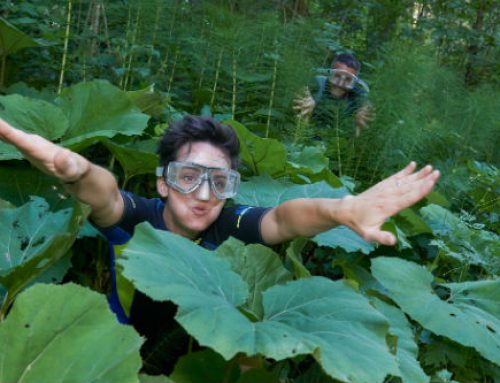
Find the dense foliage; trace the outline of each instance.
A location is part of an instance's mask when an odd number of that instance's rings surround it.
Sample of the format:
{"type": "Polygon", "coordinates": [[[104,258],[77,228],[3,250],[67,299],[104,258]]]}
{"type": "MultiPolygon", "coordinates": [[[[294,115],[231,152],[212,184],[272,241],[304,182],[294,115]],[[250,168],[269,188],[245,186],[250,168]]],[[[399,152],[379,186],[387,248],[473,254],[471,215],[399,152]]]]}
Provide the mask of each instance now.
{"type": "MultiPolygon", "coordinates": [[[[229,240],[212,253],[186,240],[142,224],[118,261],[125,277],[137,288],[156,300],[170,300],[178,306],[176,319],[189,334],[198,348],[185,350],[169,378],[139,375],[141,341],[133,329],[117,324],[105,304],[109,275],[105,243],[86,221],[88,209],[67,196],[58,182],[32,168],[13,147],[0,142],[0,382],[323,382],[500,382],[500,172],[500,113],[498,107],[498,10],[492,0],[450,1],[399,1],[289,0],[249,2],[238,0],[198,1],[66,1],[26,0],[0,3],[0,116],[19,128],[36,133],[84,155],[114,172],[123,187],[153,197],[156,140],[166,126],[186,113],[209,114],[234,126],[241,140],[243,185],[234,202],[268,207],[296,197],[339,197],[357,192],[414,159],[435,164],[444,173],[436,191],[419,204],[388,221],[385,227],[397,234],[398,246],[391,248],[365,242],[349,229],[341,226],[310,239],[300,238],[275,249],[229,240]],[[313,76],[328,67],[335,52],[354,51],[363,62],[362,76],[370,85],[370,99],[377,109],[377,119],[356,138],[351,120],[340,118],[321,130],[323,141],[313,139],[319,129],[294,115],[291,102],[313,76]]],[[[160,340],[175,346],[174,334],[160,340]]]]}

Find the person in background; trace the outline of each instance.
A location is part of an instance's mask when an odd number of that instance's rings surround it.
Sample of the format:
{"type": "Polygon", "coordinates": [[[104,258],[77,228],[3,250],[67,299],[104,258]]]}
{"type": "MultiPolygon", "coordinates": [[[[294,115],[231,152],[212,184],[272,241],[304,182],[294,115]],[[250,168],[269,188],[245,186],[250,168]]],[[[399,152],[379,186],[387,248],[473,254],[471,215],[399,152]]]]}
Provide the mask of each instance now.
{"type": "Polygon", "coordinates": [[[332,63],[328,76],[316,76],[312,91],[307,86],[303,95],[295,100],[294,105],[294,110],[298,112],[302,118],[307,118],[311,120],[319,130],[332,125],[332,123],[339,113],[345,116],[353,116],[355,124],[355,128],[356,136],[359,136],[361,128],[365,127],[369,122],[374,120],[375,116],[374,109],[367,99],[369,89],[365,82],[358,77],[360,69],[360,64],[354,55],[348,53],[344,53],[336,56],[332,63]]]}
{"type": "MultiPolygon", "coordinates": [[[[417,171],[415,162],[360,194],[339,199],[327,198],[304,198],[289,200],[275,207],[225,206],[226,200],[234,197],[238,191],[240,176],[238,171],[240,144],[234,129],[207,117],[187,116],[181,120],[171,124],[162,137],[158,149],[160,161],[156,174],[156,186],[159,197],[148,198],[120,189],[114,176],[110,171],[95,164],[79,154],[57,145],[38,135],[29,134],[0,119],[0,139],[15,146],[33,165],[45,173],[57,178],[72,196],[91,207],[90,220],[108,239],[112,247],[122,247],[133,236],[135,226],[142,222],[149,222],[154,228],[171,232],[187,238],[208,249],[214,249],[231,236],[247,243],[258,243],[269,246],[279,244],[299,236],[310,237],[339,225],[349,226],[365,240],[393,246],[397,240],[392,233],[382,230],[382,224],[390,217],[425,197],[433,188],[439,177],[439,172],[428,165],[417,171]]],[[[169,302],[157,302],[136,290],[129,312],[122,308],[115,284],[110,299],[110,305],[120,321],[130,323],[147,339],[141,351],[145,362],[145,371],[149,373],[168,373],[175,363],[165,361],[165,346],[188,347],[174,335],[176,306],[169,302]]],[[[114,256],[112,252],[111,269],[115,282],[114,256]]],[[[158,269],[168,279],[168,274],[158,269]]]]}

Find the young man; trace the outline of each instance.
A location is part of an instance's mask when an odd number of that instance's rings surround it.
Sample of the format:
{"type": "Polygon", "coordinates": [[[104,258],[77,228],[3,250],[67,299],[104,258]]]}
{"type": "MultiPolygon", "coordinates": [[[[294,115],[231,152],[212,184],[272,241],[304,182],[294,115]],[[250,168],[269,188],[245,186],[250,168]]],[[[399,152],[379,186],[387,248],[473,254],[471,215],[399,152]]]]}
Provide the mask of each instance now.
{"type": "Polygon", "coordinates": [[[336,56],[332,63],[329,76],[315,76],[315,84],[312,86],[314,97],[308,87],[303,96],[295,100],[294,109],[303,117],[310,118],[317,127],[331,126],[338,114],[338,110],[342,109],[342,115],[351,115],[354,117],[356,129],[356,136],[359,136],[360,129],[374,119],[374,114],[373,109],[367,100],[368,87],[358,76],[360,68],[360,64],[354,55],[346,53],[336,56]]]}
{"type": "MultiPolygon", "coordinates": [[[[114,244],[127,242],[139,222],[147,221],[155,228],[169,231],[191,239],[210,249],[215,248],[231,235],[247,243],[278,244],[299,236],[312,236],[339,225],[349,226],[366,240],[392,246],[396,240],[393,234],[381,230],[381,226],[387,218],[420,200],[430,192],[439,177],[439,172],[428,165],[416,173],[415,162],[357,196],[350,196],[340,199],[294,199],[272,208],[240,206],[224,208],[225,200],[236,195],[240,179],[236,170],[239,158],[239,141],[233,129],[208,118],[189,116],[171,125],[162,138],[159,146],[160,166],[157,172],[157,190],[162,199],[147,199],[119,189],[113,174],[76,153],[58,146],[39,136],[28,134],[0,120],[0,139],[17,147],[32,164],[44,172],[59,179],[71,195],[92,207],[90,219],[114,244]]],[[[172,318],[175,311],[165,303],[154,302],[143,294],[136,293],[130,314],[130,320],[139,332],[151,340],[162,339],[162,331],[172,318]]]]}

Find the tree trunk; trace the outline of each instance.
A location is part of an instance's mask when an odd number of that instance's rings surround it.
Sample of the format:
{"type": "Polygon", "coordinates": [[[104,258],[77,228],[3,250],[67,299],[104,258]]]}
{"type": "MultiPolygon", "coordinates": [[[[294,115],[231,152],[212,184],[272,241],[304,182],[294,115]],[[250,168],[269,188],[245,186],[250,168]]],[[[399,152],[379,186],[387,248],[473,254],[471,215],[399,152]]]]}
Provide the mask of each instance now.
{"type": "Polygon", "coordinates": [[[479,52],[481,48],[480,43],[478,38],[483,27],[484,21],[484,15],[486,7],[486,0],[479,0],[477,3],[476,18],[472,28],[471,37],[467,49],[468,56],[467,61],[465,68],[465,83],[470,86],[478,83],[479,81],[478,77],[479,73],[479,66],[477,58],[479,52]]]}

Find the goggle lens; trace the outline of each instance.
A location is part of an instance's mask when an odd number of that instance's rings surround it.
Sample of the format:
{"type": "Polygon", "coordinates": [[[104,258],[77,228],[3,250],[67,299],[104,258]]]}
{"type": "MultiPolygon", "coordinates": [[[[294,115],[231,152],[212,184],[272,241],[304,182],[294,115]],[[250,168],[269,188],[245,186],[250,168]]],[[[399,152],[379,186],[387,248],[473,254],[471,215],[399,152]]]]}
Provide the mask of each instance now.
{"type": "Polygon", "coordinates": [[[194,191],[207,179],[215,196],[219,199],[225,199],[234,197],[237,193],[240,181],[240,176],[238,172],[234,170],[225,168],[211,168],[189,162],[179,161],[169,162],[165,175],[163,168],[158,168],[157,173],[164,176],[168,185],[181,192],[186,194],[194,191]]]}
{"type": "Polygon", "coordinates": [[[339,69],[334,69],[330,71],[330,80],[329,78],[330,83],[340,88],[349,90],[352,89],[358,80],[358,78],[353,74],[347,71],[339,69]]]}

